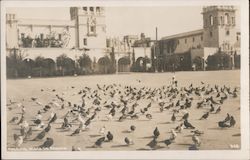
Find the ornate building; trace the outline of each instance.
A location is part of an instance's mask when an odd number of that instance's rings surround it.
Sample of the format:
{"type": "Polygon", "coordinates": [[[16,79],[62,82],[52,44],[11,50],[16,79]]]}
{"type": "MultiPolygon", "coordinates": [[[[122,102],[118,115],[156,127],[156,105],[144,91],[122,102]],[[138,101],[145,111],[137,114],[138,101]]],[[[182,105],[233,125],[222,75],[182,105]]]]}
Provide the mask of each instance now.
{"type": "Polygon", "coordinates": [[[235,27],[236,25],[236,17],[235,12],[236,10],[234,6],[209,6],[203,8],[203,29],[182,33],[176,35],[168,36],[161,38],[157,43],[152,50],[152,56],[154,60],[154,67],[160,71],[165,70],[190,70],[196,67],[194,63],[197,59],[201,59],[203,61],[200,67],[204,69],[206,66],[206,61],[209,56],[219,52],[225,53],[231,56],[232,67],[234,67],[234,61],[235,56],[240,54],[240,32],[237,32],[235,27]]]}
{"type": "MultiPolygon", "coordinates": [[[[107,54],[106,51],[106,32],[105,15],[105,11],[104,7],[94,6],[89,7],[70,7],[70,20],[50,20],[28,19],[24,19],[18,18],[16,14],[7,13],[6,18],[6,46],[7,54],[17,50],[24,55],[24,58],[34,60],[36,57],[41,56],[51,60],[56,64],[56,57],[62,54],[66,54],[70,58],[75,61],[78,57],[85,53],[94,61],[98,62],[99,59],[107,54]]],[[[98,71],[98,66],[93,69],[98,71]]]]}

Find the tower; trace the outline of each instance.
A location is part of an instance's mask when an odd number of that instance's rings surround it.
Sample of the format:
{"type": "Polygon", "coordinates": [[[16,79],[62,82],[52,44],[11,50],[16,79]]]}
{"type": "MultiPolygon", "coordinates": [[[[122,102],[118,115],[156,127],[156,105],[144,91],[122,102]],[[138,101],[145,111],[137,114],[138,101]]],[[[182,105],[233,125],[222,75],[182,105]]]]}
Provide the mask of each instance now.
{"type": "Polygon", "coordinates": [[[106,47],[106,31],[105,16],[105,12],[104,7],[93,7],[87,6],[89,7],[70,7],[70,14],[71,20],[75,20],[76,47],[78,48],[99,49],[103,48],[102,49],[106,47]]]}
{"type": "Polygon", "coordinates": [[[235,22],[236,24],[235,17],[235,13],[236,9],[232,6],[209,6],[203,8],[203,13],[202,11],[203,16],[204,42],[204,47],[208,47],[219,48],[223,51],[226,51],[233,50],[233,47],[237,40],[236,35],[235,22]]]}
{"type": "Polygon", "coordinates": [[[18,22],[16,18],[16,14],[6,14],[6,47],[7,49],[14,48],[18,48],[18,33],[17,22],[18,22]]]}

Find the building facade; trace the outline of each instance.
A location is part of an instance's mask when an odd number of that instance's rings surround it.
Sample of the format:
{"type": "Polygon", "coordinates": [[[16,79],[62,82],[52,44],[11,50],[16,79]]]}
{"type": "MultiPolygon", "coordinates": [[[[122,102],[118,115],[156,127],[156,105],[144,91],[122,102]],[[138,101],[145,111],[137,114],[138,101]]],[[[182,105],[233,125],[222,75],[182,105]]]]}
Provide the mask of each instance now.
{"type": "MultiPolygon", "coordinates": [[[[18,18],[16,14],[7,13],[6,18],[6,45],[7,55],[16,50],[21,53],[25,59],[35,60],[36,57],[41,56],[50,59],[56,64],[56,58],[62,54],[66,55],[74,61],[80,56],[84,53],[90,57],[92,61],[98,62],[99,59],[107,54],[106,47],[106,34],[105,11],[104,7],[94,6],[92,7],[70,7],[70,20],[50,20],[28,19],[24,19],[18,18]]],[[[98,65],[95,65],[94,70],[98,70],[98,65]]]]}
{"type": "Polygon", "coordinates": [[[138,71],[147,71],[151,66],[151,46],[152,48],[154,42],[148,37],[147,36],[146,38],[144,33],[140,33],[140,39],[138,35],[126,35],[121,39],[118,38],[120,37],[107,38],[107,48],[110,52],[113,48],[113,51],[117,60],[117,69],[120,73],[121,72],[138,71]]]}
{"type": "Polygon", "coordinates": [[[153,64],[155,69],[160,71],[167,70],[196,70],[198,66],[195,62],[201,60],[199,68],[205,69],[207,64],[207,60],[208,56],[214,55],[215,53],[222,52],[228,54],[231,58],[231,67],[233,68],[235,64],[234,60],[235,56],[240,55],[240,32],[237,32],[236,27],[235,13],[236,9],[232,6],[207,6],[209,7],[204,7],[202,12],[203,18],[203,29],[182,33],[176,35],[168,36],[161,38],[157,43],[152,50],[152,54],[154,58],[154,63],[153,64]]]}

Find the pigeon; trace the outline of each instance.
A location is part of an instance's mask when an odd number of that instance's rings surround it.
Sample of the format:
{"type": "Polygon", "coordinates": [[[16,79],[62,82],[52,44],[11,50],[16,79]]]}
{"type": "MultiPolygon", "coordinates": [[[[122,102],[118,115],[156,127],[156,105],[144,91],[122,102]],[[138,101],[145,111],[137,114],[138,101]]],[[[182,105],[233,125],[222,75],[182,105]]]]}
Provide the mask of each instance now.
{"type": "Polygon", "coordinates": [[[157,147],[157,143],[156,138],[152,138],[154,139],[150,141],[146,146],[148,146],[152,149],[155,149],[157,147]]]}
{"type": "Polygon", "coordinates": [[[32,101],[35,101],[39,98],[32,97],[31,98],[32,101]]]}
{"type": "Polygon", "coordinates": [[[182,118],[181,120],[187,120],[189,116],[189,113],[185,113],[182,118]]]}
{"type": "Polygon", "coordinates": [[[95,143],[94,147],[101,147],[102,143],[105,141],[105,137],[102,137],[98,139],[97,140],[95,143]]]}
{"type": "Polygon", "coordinates": [[[44,130],[38,134],[33,140],[34,141],[40,140],[44,138],[46,133],[44,130]]]}
{"type": "Polygon", "coordinates": [[[24,140],[28,139],[32,134],[32,130],[33,132],[32,127],[30,127],[28,131],[27,131],[25,135],[24,140]]]}
{"type": "Polygon", "coordinates": [[[163,141],[160,142],[164,143],[168,148],[170,144],[172,144],[173,141],[171,139],[167,139],[163,141]]]}
{"type": "Polygon", "coordinates": [[[192,142],[193,141],[195,146],[200,146],[201,142],[199,138],[196,134],[193,134],[192,138],[192,142]]]}
{"type": "Polygon", "coordinates": [[[18,123],[16,124],[18,125],[23,123],[24,119],[24,115],[23,113],[18,123]]]}
{"type": "Polygon", "coordinates": [[[195,128],[192,124],[187,121],[189,120],[184,120],[184,126],[187,128],[195,129],[195,128]]]}
{"type": "Polygon", "coordinates": [[[150,120],[152,119],[152,115],[150,114],[146,114],[146,118],[150,120]]]}
{"type": "Polygon", "coordinates": [[[203,114],[201,118],[199,120],[207,119],[209,115],[209,112],[208,112],[204,114],[203,114]]]}
{"type": "Polygon", "coordinates": [[[198,136],[202,135],[203,134],[205,133],[203,131],[195,130],[190,132],[193,133],[198,136]]]}
{"type": "Polygon", "coordinates": [[[105,135],[106,129],[106,127],[104,126],[101,128],[100,128],[99,132],[101,135],[105,135]]]}
{"type": "Polygon", "coordinates": [[[70,136],[74,136],[79,134],[81,132],[81,128],[77,128],[70,136]]]}
{"type": "Polygon", "coordinates": [[[109,131],[108,130],[107,136],[106,136],[108,140],[108,141],[112,141],[113,139],[113,134],[109,131]]]}
{"type": "Polygon", "coordinates": [[[173,141],[174,141],[177,136],[177,134],[172,128],[171,130],[171,135],[169,139],[173,141]]]}
{"type": "Polygon", "coordinates": [[[13,135],[14,141],[16,141],[17,140],[19,136],[16,134],[13,135]]]}
{"type": "Polygon", "coordinates": [[[45,142],[41,145],[40,144],[39,148],[49,148],[53,145],[54,141],[52,138],[47,138],[45,142]]]}
{"type": "Polygon", "coordinates": [[[171,121],[174,122],[175,122],[176,118],[175,114],[173,112],[172,118],[171,116],[171,121]]]}
{"type": "Polygon", "coordinates": [[[133,132],[135,131],[136,127],[133,125],[130,126],[130,131],[133,132]]]}
{"type": "Polygon", "coordinates": [[[218,124],[219,127],[222,128],[230,127],[231,126],[223,121],[219,121],[218,124]]]}
{"type": "Polygon", "coordinates": [[[131,145],[134,144],[132,140],[126,137],[125,138],[124,140],[127,145],[131,145]]]}
{"type": "Polygon", "coordinates": [[[180,133],[181,133],[184,127],[183,128],[183,123],[182,123],[176,127],[175,130],[180,133]]]}
{"type": "Polygon", "coordinates": [[[215,114],[216,114],[220,112],[221,110],[221,106],[220,106],[216,109],[215,114]]]}
{"type": "Polygon", "coordinates": [[[15,139],[15,147],[20,148],[20,147],[23,143],[23,136],[18,136],[14,137],[15,139]]]}
{"type": "Polygon", "coordinates": [[[56,121],[57,119],[57,117],[56,112],[53,117],[50,119],[49,123],[52,123],[56,121]]]}
{"type": "Polygon", "coordinates": [[[80,147],[72,146],[72,151],[81,151],[80,147]]]}
{"type": "Polygon", "coordinates": [[[222,121],[225,122],[225,123],[229,121],[230,121],[231,117],[227,112],[227,117],[222,121]]]}
{"type": "Polygon", "coordinates": [[[236,123],[236,121],[233,116],[231,116],[230,121],[230,127],[234,127],[234,126],[236,123]]]}
{"type": "Polygon", "coordinates": [[[37,125],[41,124],[42,121],[39,119],[37,119],[32,122],[35,122],[33,123],[37,125]]]}
{"type": "Polygon", "coordinates": [[[49,132],[51,128],[50,122],[48,125],[44,130],[45,132],[49,132]]]}
{"type": "Polygon", "coordinates": [[[155,138],[157,138],[160,134],[159,129],[158,131],[158,127],[156,127],[153,133],[155,138]]]}
{"type": "Polygon", "coordinates": [[[14,123],[18,120],[18,116],[17,118],[16,116],[12,118],[9,122],[10,123],[14,123]]]}

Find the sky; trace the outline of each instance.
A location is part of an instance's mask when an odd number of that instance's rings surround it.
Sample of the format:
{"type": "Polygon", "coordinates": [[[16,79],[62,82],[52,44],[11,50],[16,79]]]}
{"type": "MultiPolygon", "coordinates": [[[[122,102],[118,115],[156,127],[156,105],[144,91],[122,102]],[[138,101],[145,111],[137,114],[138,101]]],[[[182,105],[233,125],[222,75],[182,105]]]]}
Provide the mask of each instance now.
{"type": "MultiPolygon", "coordinates": [[[[110,37],[118,36],[121,37],[125,35],[140,35],[140,33],[145,33],[146,36],[155,39],[155,28],[158,27],[158,39],[162,37],[185,32],[200,29],[202,29],[203,22],[202,17],[202,6],[166,6],[162,7],[106,7],[105,9],[107,32],[107,36],[110,37]]],[[[39,19],[46,19],[69,20],[70,16],[69,8],[59,7],[56,8],[52,7],[40,8],[42,7],[24,8],[19,7],[17,8],[7,8],[7,13],[16,13],[18,18],[39,19]]],[[[239,8],[236,13],[236,28],[239,29],[240,18],[239,17],[239,8]]]]}

